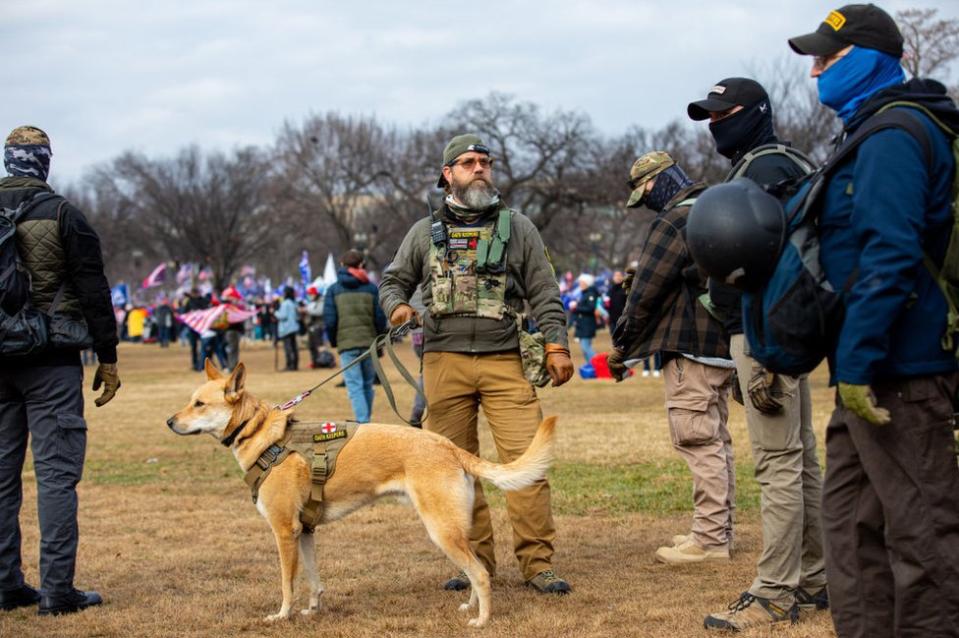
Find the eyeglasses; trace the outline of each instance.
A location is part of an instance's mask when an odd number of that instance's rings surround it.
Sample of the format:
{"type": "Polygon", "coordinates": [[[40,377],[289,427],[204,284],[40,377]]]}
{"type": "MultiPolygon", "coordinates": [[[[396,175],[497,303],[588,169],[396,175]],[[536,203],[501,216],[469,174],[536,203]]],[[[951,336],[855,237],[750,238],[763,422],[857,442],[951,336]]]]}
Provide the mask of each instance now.
{"type": "Polygon", "coordinates": [[[848,54],[848,51],[839,54],[839,52],[825,56],[813,56],[813,68],[823,71],[840,59],[844,57],[848,54]]]}
{"type": "Polygon", "coordinates": [[[467,158],[462,160],[451,162],[449,166],[461,166],[467,170],[473,170],[477,164],[484,170],[489,170],[492,166],[494,161],[493,158],[485,157],[481,157],[479,158],[467,158]]]}

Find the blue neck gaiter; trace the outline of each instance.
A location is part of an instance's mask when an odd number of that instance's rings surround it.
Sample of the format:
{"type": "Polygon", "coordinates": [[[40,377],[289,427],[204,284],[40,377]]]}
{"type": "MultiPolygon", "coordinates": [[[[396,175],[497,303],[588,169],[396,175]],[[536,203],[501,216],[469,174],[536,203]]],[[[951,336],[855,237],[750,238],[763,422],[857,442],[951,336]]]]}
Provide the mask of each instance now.
{"type": "Polygon", "coordinates": [[[898,59],[881,51],[854,46],[849,52],[818,77],[818,90],[820,102],[836,112],[846,124],[850,121],[861,104],[878,91],[905,81],[905,75],[898,59]]]}

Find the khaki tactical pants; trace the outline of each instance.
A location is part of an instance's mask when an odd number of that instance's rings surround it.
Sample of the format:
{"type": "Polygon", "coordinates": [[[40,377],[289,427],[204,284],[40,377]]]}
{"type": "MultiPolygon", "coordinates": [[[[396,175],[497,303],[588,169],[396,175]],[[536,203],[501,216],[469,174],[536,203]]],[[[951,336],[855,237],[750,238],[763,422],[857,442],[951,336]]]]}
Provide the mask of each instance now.
{"type": "Polygon", "coordinates": [[[727,426],[728,413],[727,396],[733,371],[703,364],[678,356],[670,360],[663,369],[667,414],[673,446],[686,461],[693,476],[694,515],[692,529],[694,540],[703,547],[725,546],[732,538],[735,503],[735,467],[730,435],[727,426]]]}
{"type": "MultiPolygon", "coordinates": [[[[496,447],[499,461],[505,463],[516,459],[527,449],[543,416],[534,390],[523,374],[519,352],[472,354],[441,352],[426,352],[423,357],[424,388],[429,411],[425,429],[441,434],[463,449],[475,454],[480,453],[477,426],[478,407],[482,406],[496,447]]],[[[514,551],[526,580],[551,567],[555,529],[550,506],[550,486],[544,478],[529,488],[504,493],[513,530],[514,551]]],[[[471,542],[473,549],[492,575],[496,567],[490,514],[480,482],[476,480],[476,495],[474,503],[471,542]]]]}
{"type": "Polygon", "coordinates": [[[777,382],[783,393],[784,411],[775,415],[766,415],[757,410],[749,400],[747,388],[755,361],[744,353],[744,335],[731,336],[730,351],[736,365],[745,405],[746,419],[755,465],[755,476],[761,488],[761,517],[763,533],[763,549],[757,564],[757,575],[749,591],[753,595],[770,599],[792,596],[797,586],[814,593],[826,585],[821,514],[822,480],[812,423],[812,409],[808,378],[779,375],[777,382]]]}

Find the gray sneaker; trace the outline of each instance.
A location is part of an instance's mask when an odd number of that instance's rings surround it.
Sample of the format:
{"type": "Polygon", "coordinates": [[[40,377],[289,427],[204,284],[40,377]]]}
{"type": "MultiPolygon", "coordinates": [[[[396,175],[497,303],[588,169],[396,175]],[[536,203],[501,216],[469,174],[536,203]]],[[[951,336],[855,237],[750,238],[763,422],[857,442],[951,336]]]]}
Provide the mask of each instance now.
{"type": "Polygon", "coordinates": [[[468,577],[464,571],[460,571],[457,575],[444,582],[443,589],[447,591],[462,591],[470,588],[471,584],[468,577]]]}

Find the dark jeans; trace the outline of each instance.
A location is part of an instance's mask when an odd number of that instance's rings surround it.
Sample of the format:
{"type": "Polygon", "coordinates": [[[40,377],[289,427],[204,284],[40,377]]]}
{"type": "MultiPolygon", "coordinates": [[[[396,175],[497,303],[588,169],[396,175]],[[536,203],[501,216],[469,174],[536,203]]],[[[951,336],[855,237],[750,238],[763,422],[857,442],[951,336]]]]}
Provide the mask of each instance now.
{"type": "Polygon", "coordinates": [[[298,357],[297,334],[293,333],[280,338],[283,344],[286,361],[286,370],[298,370],[298,357]]]}
{"type": "Polygon", "coordinates": [[[892,422],[881,427],[869,424],[841,406],[836,408],[826,431],[827,459],[822,514],[826,546],[827,581],[834,624],[840,638],[941,638],[959,636],[959,470],[956,457],[952,400],[958,383],[955,375],[909,379],[872,385],[879,405],[891,411],[892,422]]]}
{"type": "Polygon", "coordinates": [[[81,366],[49,366],[0,371],[0,590],[15,589],[24,583],[21,565],[21,536],[18,518],[22,502],[22,471],[29,436],[36,474],[40,541],[40,586],[43,594],[59,594],[69,592],[73,586],[78,539],[76,486],[82,475],[86,444],[86,424],[83,418],[82,371],[81,366]]]}
{"type": "Polygon", "coordinates": [[[191,365],[194,371],[202,371],[204,362],[202,349],[200,347],[200,338],[197,332],[191,329],[187,329],[187,338],[189,342],[191,354],[191,365]]]}

